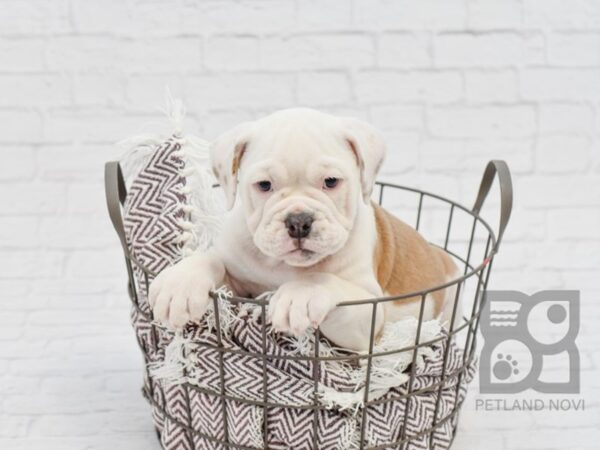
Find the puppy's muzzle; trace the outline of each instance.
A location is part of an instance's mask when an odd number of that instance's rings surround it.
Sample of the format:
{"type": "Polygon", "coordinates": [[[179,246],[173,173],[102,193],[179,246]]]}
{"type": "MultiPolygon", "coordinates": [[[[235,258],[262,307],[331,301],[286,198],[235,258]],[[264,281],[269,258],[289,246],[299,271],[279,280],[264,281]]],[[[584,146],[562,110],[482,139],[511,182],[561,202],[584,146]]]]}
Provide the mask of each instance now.
{"type": "Polygon", "coordinates": [[[301,239],[307,237],[310,233],[314,219],[313,215],[305,212],[299,213],[292,213],[287,216],[284,222],[287,229],[290,237],[296,239],[301,239]]]}

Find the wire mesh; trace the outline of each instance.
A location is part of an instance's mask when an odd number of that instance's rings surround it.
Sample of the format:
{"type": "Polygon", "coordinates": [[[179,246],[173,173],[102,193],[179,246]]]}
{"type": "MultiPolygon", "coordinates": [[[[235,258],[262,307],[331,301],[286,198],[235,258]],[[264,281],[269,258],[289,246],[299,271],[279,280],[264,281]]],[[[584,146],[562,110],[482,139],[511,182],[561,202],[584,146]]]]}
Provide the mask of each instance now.
{"type": "MultiPolygon", "coordinates": [[[[184,384],[188,424],[169,413],[156,398],[164,398],[163,386],[153,382],[149,367],[150,359],[147,344],[137,336],[146,364],[146,382],[143,393],[154,408],[185,431],[190,443],[202,438],[220,448],[250,449],[269,448],[268,435],[269,413],[272,408],[290,408],[313,411],[312,447],[318,449],[318,412],[326,408],[318,399],[321,365],[334,361],[357,363],[366,362],[366,376],[361,420],[359,449],[369,450],[393,448],[405,449],[411,442],[429,435],[429,449],[437,430],[450,420],[455,430],[461,405],[459,394],[465,383],[465,372],[475,358],[476,338],[485,290],[487,286],[494,257],[510,214],[512,195],[509,179],[500,180],[503,190],[501,222],[497,238],[491,227],[480,215],[480,210],[497,170],[503,169],[496,163],[495,170],[486,169],[475,207],[470,209],[438,195],[416,189],[378,181],[378,203],[392,212],[399,212],[417,208],[414,225],[426,238],[452,256],[461,270],[461,276],[449,282],[419,291],[393,296],[340,302],[338,308],[351,308],[360,305],[371,305],[368,353],[323,356],[318,352],[322,333],[315,331],[314,347],[310,355],[269,354],[267,350],[266,309],[269,299],[229,298],[230,302],[238,304],[250,303],[259,306],[262,325],[262,347],[260,353],[224,347],[221,337],[218,297],[212,294],[216,328],[216,345],[201,343],[217,354],[221,382],[216,391],[191,384],[184,384]],[[432,394],[436,396],[432,426],[411,435],[407,433],[408,414],[405,414],[399,440],[369,447],[365,434],[365,426],[372,406],[390,402],[404,402],[404,411],[409,411],[408,405],[416,395],[432,394]],[[418,325],[414,345],[374,353],[377,306],[392,301],[408,301],[415,298],[419,301],[418,325]],[[313,400],[310,404],[287,405],[275,402],[269,398],[267,366],[277,359],[294,359],[308,361],[312,364],[313,400]],[[373,359],[409,351],[412,355],[406,394],[374,399],[369,398],[373,359]],[[224,357],[228,353],[237,353],[260,359],[262,368],[262,397],[260,401],[227,393],[225,382],[224,357]],[[262,447],[249,447],[233,442],[229,435],[227,400],[262,407],[262,447]],[[421,341],[421,327],[428,298],[433,292],[456,286],[451,318],[447,332],[432,340],[421,341]],[[189,425],[193,423],[189,397],[193,390],[220,400],[224,434],[221,439],[202,432],[189,425]],[[423,389],[414,389],[418,350],[439,341],[444,341],[441,380],[423,389]],[[453,407],[444,415],[440,408],[441,392],[455,380],[453,407]],[[462,350],[462,363],[457,370],[447,372],[447,362],[451,344],[462,350]],[[459,299],[461,295],[466,306],[466,315],[457,318],[459,299]],[[443,230],[435,230],[441,219],[445,225],[443,230]],[[434,219],[428,220],[428,211],[434,219]]],[[[133,257],[123,245],[128,279],[128,292],[135,312],[145,318],[150,324],[151,346],[158,347],[159,333],[151,315],[140,304],[140,291],[147,294],[153,274],[133,257]]],[[[121,206],[125,199],[124,184],[116,187],[121,206]]],[[[118,184],[118,180],[110,179],[107,165],[107,198],[110,183],[118,184]]]]}

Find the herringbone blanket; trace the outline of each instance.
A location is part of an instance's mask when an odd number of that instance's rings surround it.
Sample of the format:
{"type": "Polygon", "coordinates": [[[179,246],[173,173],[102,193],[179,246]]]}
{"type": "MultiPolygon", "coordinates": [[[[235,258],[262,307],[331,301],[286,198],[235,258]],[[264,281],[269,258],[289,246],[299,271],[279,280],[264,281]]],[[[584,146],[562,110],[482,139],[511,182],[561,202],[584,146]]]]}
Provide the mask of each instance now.
{"type": "MultiPolygon", "coordinates": [[[[220,335],[215,331],[215,311],[210,311],[202,325],[191,325],[177,335],[151,324],[146,295],[146,282],[152,280],[140,268],[133,268],[137,294],[132,320],[149,369],[146,376],[144,391],[153,405],[154,420],[164,449],[171,450],[225,449],[224,441],[234,444],[231,448],[314,449],[399,448],[395,441],[410,439],[405,449],[447,449],[452,441],[456,419],[452,413],[464,398],[467,384],[473,376],[473,364],[463,371],[464,355],[452,344],[447,347],[444,333],[436,323],[426,322],[422,326],[419,342],[436,341],[418,351],[413,378],[409,377],[413,351],[373,358],[368,398],[372,403],[364,405],[367,364],[354,361],[315,362],[306,357],[314,354],[314,334],[300,340],[274,332],[261,320],[260,307],[231,305],[224,290],[219,291],[220,335]],[[219,346],[236,352],[219,351],[219,346]],[[284,354],[296,359],[283,359],[284,354]]],[[[206,168],[206,150],[200,141],[175,136],[149,153],[141,169],[131,180],[125,211],[125,227],[132,257],[154,274],[176,262],[190,250],[208,247],[218,228],[219,203],[211,189],[212,180],[206,168]]],[[[387,328],[374,353],[387,350],[399,335],[409,346],[414,343],[416,320],[408,319],[387,328]]],[[[319,343],[320,356],[352,356],[350,352],[334,348],[323,338],[319,343]]]]}

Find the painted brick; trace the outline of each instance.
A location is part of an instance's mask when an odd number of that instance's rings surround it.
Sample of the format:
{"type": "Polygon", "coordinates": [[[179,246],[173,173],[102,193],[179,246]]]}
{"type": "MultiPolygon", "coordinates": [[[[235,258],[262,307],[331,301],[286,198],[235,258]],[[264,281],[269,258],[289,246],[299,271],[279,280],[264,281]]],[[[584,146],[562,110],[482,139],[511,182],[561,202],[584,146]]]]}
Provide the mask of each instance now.
{"type": "Polygon", "coordinates": [[[490,102],[505,103],[513,103],[518,101],[518,81],[517,74],[511,70],[505,70],[491,71],[487,70],[485,71],[469,71],[465,72],[465,91],[467,101],[475,103],[486,103],[490,102]]]}
{"type": "Polygon", "coordinates": [[[352,23],[352,8],[348,8],[348,0],[331,0],[324,2],[317,0],[304,0],[297,3],[297,21],[299,29],[326,31],[351,29],[352,23]]]}
{"type": "Polygon", "coordinates": [[[65,256],[62,252],[43,250],[9,250],[3,251],[3,258],[0,259],[0,278],[53,278],[61,276],[65,256]]]}
{"type": "Polygon", "coordinates": [[[24,146],[2,145],[4,146],[0,146],[0,157],[5,162],[0,165],[0,180],[10,180],[21,181],[30,179],[34,176],[36,168],[35,159],[35,152],[33,148],[24,146]]]}
{"type": "MultiPolygon", "coordinates": [[[[476,379],[464,406],[454,447],[464,450],[480,450],[482,443],[493,450],[596,449],[600,385],[594,369],[600,364],[600,307],[596,304],[600,221],[600,3],[596,0],[224,0],[122,1],[2,0],[0,11],[0,368],[0,448],[13,450],[148,449],[158,446],[146,403],[140,394],[143,363],[129,324],[129,303],[122,254],[105,211],[102,163],[124,152],[113,143],[136,134],[167,135],[173,130],[162,114],[166,88],[185,101],[188,113],[183,128],[210,139],[236,124],[288,106],[303,105],[367,120],[383,131],[389,153],[379,178],[443,194],[471,206],[487,160],[504,158],[512,169],[515,192],[514,211],[495,264],[491,287],[529,291],[553,288],[581,288],[585,315],[579,335],[586,413],[551,413],[496,414],[469,410],[478,392],[476,379]]],[[[421,222],[427,238],[443,240],[447,210],[434,210],[421,222]]],[[[495,230],[500,196],[495,182],[482,213],[495,230]]],[[[387,191],[385,196],[402,218],[414,224],[414,207],[387,191]]],[[[462,249],[460,229],[470,222],[456,215],[451,249],[462,249]]],[[[474,244],[479,256],[485,243],[474,244]]]]}
{"type": "MultiPolygon", "coordinates": [[[[200,2],[185,0],[182,5],[180,11],[182,32],[195,34],[208,33],[249,33],[258,35],[279,32],[286,32],[295,27],[296,23],[295,11],[297,6],[293,0],[265,0],[253,1],[211,0],[200,2]]],[[[151,11],[156,17],[156,7],[151,11]]],[[[174,24],[169,27],[173,30],[174,24]]]]}
{"type": "Polygon", "coordinates": [[[570,101],[577,100],[584,101],[590,99],[597,99],[600,95],[600,70],[596,69],[581,70],[565,69],[540,68],[524,70],[521,74],[521,93],[526,100],[563,100],[570,101]]]}
{"type": "Polygon", "coordinates": [[[548,212],[548,226],[549,238],[558,240],[569,239],[573,240],[588,239],[597,239],[600,226],[600,211],[592,209],[578,208],[570,208],[566,209],[555,209],[548,212]]]}
{"type": "Polygon", "coordinates": [[[598,50],[600,47],[600,33],[554,33],[549,36],[548,51],[549,62],[554,65],[588,67],[595,67],[600,66],[600,53],[598,50]]]}
{"type": "Polygon", "coordinates": [[[14,36],[28,36],[47,35],[58,32],[65,32],[70,30],[69,9],[70,4],[68,0],[33,0],[25,2],[18,0],[3,0],[2,14],[0,16],[0,34],[14,36]]]}
{"type": "Polygon", "coordinates": [[[259,39],[253,36],[237,37],[228,37],[219,36],[210,38],[205,42],[206,54],[204,64],[207,69],[212,70],[257,70],[259,67],[259,39]]]}
{"type": "Polygon", "coordinates": [[[298,101],[299,105],[316,106],[342,104],[347,104],[351,99],[351,90],[350,81],[347,74],[318,72],[316,73],[306,73],[298,75],[298,84],[297,88],[298,96],[298,101]]]}
{"type": "Polygon", "coordinates": [[[600,205],[600,184],[597,183],[597,178],[592,176],[580,176],[570,177],[568,183],[563,183],[560,174],[556,175],[551,175],[528,177],[517,180],[517,188],[520,192],[520,199],[524,207],[539,208],[567,207],[578,206],[595,206],[600,205]]]}
{"type": "Polygon", "coordinates": [[[0,107],[23,107],[27,108],[36,107],[42,108],[55,107],[63,107],[71,104],[71,82],[69,77],[63,75],[15,74],[4,75],[3,73],[0,77],[0,88],[4,94],[0,98],[0,107]]]}
{"type": "Polygon", "coordinates": [[[412,68],[410,67],[426,67],[431,66],[432,62],[430,47],[430,39],[428,34],[422,33],[417,34],[395,33],[388,33],[382,35],[378,43],[379,52],[378,59],[380,66],[385,67],[412,68]]]}
{"type": "Polygon", "coordinates": [[[530,34],[526,35],[514,33],[503,33],[475,34],[442,34],[435,37],[434,42],[434,58],[436,66],[445,67],[477,67],[512,66],[540,62],[543,57],[543,40],[540,34],[530,34]]]}
{"type": "Polygon", "coordinates": [[[538,165],[540,172],[558,173],[579,172],[583,171],[589,167],[590,159],[590,141],[587,137],[576,136],[554,135],[540,138],[538,142],[537,155],[538,165]]]}
{"type": "Polygon", "coordinates": [[[540,106],[540,131],[543,133],[553,133],[557,132],[574,133],[589,133],[593,131],[594,127],[594,111],[589,105],[577,104],[559,104],[545,103],[540,106]]]}
{"type": "Polygon", "coordinates": [[[0,61],[3,61],[2,72],[16,73],[31,72],[42,72],[45,68],[45,59],[44,55],[45,47],[45,41],[37,38],[24,38],[22,39],[4,39],[0,40],[0,61]]]}
{"type": "Polygon", "coordinates": [[[421,102],[442,103],[456,102],[462,95],[462,80],[458,73],[451,71],[398,72],[386,71],[370,71],[357,73],[355,84],[356,94],[359,101],[364,104],[375,103],[421,102]]]}
{"type": "Polygon", "coordinates": [[[0,216],[0,247],[5,248],[35,248],[41,244],[38,233],[39,223],[39,218],[35,217],[22,217],[0,216]]]}
{"type": "Polygon", "coordinates": [[[106,0],[101,3],[95,2],[73,2],[71,6],[74,25],[77,32],[96,33],[113,33],[118,32],[120,33],[132,28],[135,22],[131,20],[133,13],[132,8],[130,3],[117,0],[106,0]]]}
{"type": "Polygon", "coordinates": [[[280,71],[316,69],[332,69],[369,67],[373,65],[375,59],[374,40],[370,35],[362,34],[344,34],[337,36],[324,34],[266,38],[261,41],[261,52],[262,68],[269,70],[280,71]]]}
{"type": "Polygon", "coordinates": [[[127,77],[125,81],[125,94],[128,107],[141,113],[151,110],[155,110],[163,105],[165,97],[165,93],[168,89],[174,98],[184,98],[183,84],[181,75],[176,73],[170,74],[157,74],[150,72],[151,73],[133,74],[127,77]]]}
{"type": "Polygon", "coordinates": [[[535,112],[532,107],[522,106],[511,106],[509,107],[495,107],[473,108],[459,107],[435,108],[430,111],[429,119],[430,129],[434,135],[444,137],[515,137],[513,138],[532,136],[535,130],[535,112]]]}
{"type": "Polygon", "coordinates": [[[468,28],[479,30],[510,29],[518,29],[522,26],[523,20],[523,12],[522,3],[518,0],[471,0],[467,2],[468,14],[468,28]]]}
{"type": "Polygon", "coordinates": [[[12,110],[0,110],[0,123],[2,123],[2,133],[0,133],[0,143],[16,143],[20,144],[27,143],[36,143],[40,141],[42,136],[42,119],[40,114],[34,111],[12,110]]]}
{"type": "Polygon", "coordinates": [[[74,103],[79,106],[103,106],[107,107],[116,106],[122,106],[124,102],[125,92],[125,80],[121,74],[76,74],[72,84],[74,103]]]}
{"type": "Polygon", "coordinates": [[[251,107],[259,103],[265,107],[282,108],[294,104],[294,78],[285,74],[272,75],[260,73],[254,73],[240,75],[208,75],[186,78],[184,82],[186,97],[192,103],[210,105],[215,108],[251,107]]]}
{"type": "Polygon", "coordinates": [[[16,182],[11,184],[11,189],[0,189],[0,204],[3,205],[0,215],[19,215],[28,214],[32,215],[45,214],[55,214],[64,211],[66,187],[62,184],[58,183],[28,183],[16,182]]]}
{"type": "Polygon", "coordinates": [[[355,6],[355,19],[358,26],[376,30],[431,29],[437,30],[460,29],[466,25],[466,6],[463,0],[451,0],[440,2],[433,0],[423,0],[416,3],[406,0],[357,0],[355,6]]]}
{"type": "Polygon", "coordinates": [[[389,106],[376,106],[371,109],[371,119],[374,125],[381,129],[422,129],[424,126],[424,112],[422,106],[413,106],[391,105],[389,106]]]}
{"type": "MultiPolygon", "coordinates": [[[[82,111],[73,109],[46,116],[44,127],[44,141],[54,144],[74,144],[78,146],[83,143],[104,144],[106,149],[114,149],[116,142],[131,136],[148,133],[158,134],[165,129],[164,123],[159,120],[165,116],[156,109],[149,109],[143,114],[129,114],[121,110],[117,112],[107,109],[99,111],[95,109],[82,111]],[[73,128],[73,122],[79,125],[73,128]]],[[[160,93],[165,93],[163,88],[160,93]]]]}
{"type": "Polygon", "coordinates": [[[571,30],[576,29],[600,29],[600,4],[594,0],[573,0],[569,2],[564,2],[560,0],[524,0],[524,19],[526,27],[540,28],[561,29],[571,30]]]}
{"type": "Polygon", "coordinates": [[[97,145],[77,145],[73,146],[67,145],[54,145],[42,148],[38,153],[39,177],[45,180],[84,181],[101,180],[103,176],[103,170],[101,170],[103,163],[114,157],[119,153],[116,146],[110,145],[101,146],[97,145]]]}

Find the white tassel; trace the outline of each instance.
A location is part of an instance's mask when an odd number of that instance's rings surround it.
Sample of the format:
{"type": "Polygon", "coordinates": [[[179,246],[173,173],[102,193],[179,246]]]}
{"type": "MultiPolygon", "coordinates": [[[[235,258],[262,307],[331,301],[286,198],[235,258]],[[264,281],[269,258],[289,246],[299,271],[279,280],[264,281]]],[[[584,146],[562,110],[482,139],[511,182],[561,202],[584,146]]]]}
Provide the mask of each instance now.
{"type": "Polygon", "coordinates": [[[149,369],[152,375],[157,379],[168,385],[177,385],[182,384],[188,381],[188,377],[184,374],[189,371],[194,371],[195,361],[190,356],[196,348],[190,341],[185,338],[179,332],[174,335],[172,340],[165,349],[165,356],[163,361],[149,364],[149,369]]]}
{"type": "MultiPolygon", "coordinates": [[[[143,134],[134,136],[123,140],[117,143],[117,146],[124,150],[124,154],[121,159],[121,164],[126,182],[128,188],[131,182],[145,166],[157,147],[164,143],[170,137],[157,132],[152,134],[143,134]]],[[[181,99],[174,99],[171,94],[170,89],[166,86],[165,93],[165,101],[166,105],[164,109],[159,109],[164,112],[174,128],[173,134],[180,136],[182,131],[183,123],[185,116],[185,108],[181,99]]],[[[153,129],[161,128],[159,124],[147,123],[144,128],[149,127],[153,129]]]]}
{"type": "Polygon", "coordinates": [[[170,120],[174,128],[174,133],[179,136],[182,132],[183,126],[183,122],[185,118],[186,112],[184,104],[182,100],[173,98],[169,87],[166,87],[165,92],[165,100],[166,106],[163,111],[170,120]]]}

